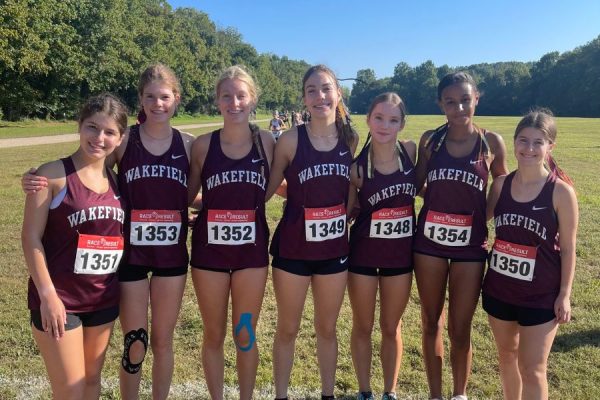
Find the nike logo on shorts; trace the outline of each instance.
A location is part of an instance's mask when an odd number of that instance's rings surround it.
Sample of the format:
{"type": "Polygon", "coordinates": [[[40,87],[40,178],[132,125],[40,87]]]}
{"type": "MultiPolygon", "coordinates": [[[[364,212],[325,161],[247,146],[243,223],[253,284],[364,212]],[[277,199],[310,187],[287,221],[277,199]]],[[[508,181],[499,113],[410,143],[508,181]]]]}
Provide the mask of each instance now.
{"type": "Polygon", "coordinates": [[[547,208],[546,206],[542,207],[538,207],[534,205],[533,207],[532,205],[532,210],[535,211],[542,210],[547,208]]]}
{"type": "Polygon", "coordinates": [[[340,152],[339,155],[342,156],[347,155],[345,154],[349,153],[349,151],[344,151],[346,152],[340,152]]]}
{"type": "Polygon", "coordinates": [[[340,264],[345,264],[348,259],[347,255],[346,257],[344,257],[340,258],[340,264]]]}
{"type": "Polygon", "coordinates": [[[171,158],[174,160],[178,159],[184,156],[183,154],[181,155],[171,155],[171,158]]]}

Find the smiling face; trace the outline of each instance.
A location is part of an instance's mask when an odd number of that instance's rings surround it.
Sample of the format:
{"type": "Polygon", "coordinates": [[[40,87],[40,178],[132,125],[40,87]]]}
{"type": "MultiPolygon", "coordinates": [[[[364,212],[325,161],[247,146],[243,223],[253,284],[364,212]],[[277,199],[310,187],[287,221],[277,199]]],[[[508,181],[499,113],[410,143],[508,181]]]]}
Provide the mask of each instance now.
{"type": "Polygon", "coordinates": [[[367,124],[371,133],[373,141],[380,143],[387,143],[391,142],[395,143],[397,141],[399,132],[404,128],[404,117],[399,106],[386,101],[387,102],[381,102],[376,105],[368,116],[367,120],[367,124]]]}
{"type": "Polygon", "coordinates": [[[255,100],[252,96],[247,83],[239,79],[226,79],[220,83],[217,96],[217,105],[221,114],[226,122],[247,123],[251,112],[255,104],[255,100]]]}
{"type": "Polygon", "coordinates": [[[304,103],[306,107],[311,114],[311,118],[324,119],[334,121],[336,108],[341,98],[341,92],[333,76],[323,71],[314,71],[306,80],[304,86],[304,103]]]}
{"type": "Polygon", "coordinates": [[[518,163],[519,167],[534,165],[543,165],[548,155],[552,150],[554,146],[543,131],[539,129],[531,127],[525,127],[519,131],[514,140],[514,153],[518,163]]]}
{"type": "Polygon", "coordinates": [[[140,101],[147,117],[146,122],[153,123],[163,123],[168,122],[173,115],[180,101],[180,95],[174,91],[170,84],[157,80],[149,83],[145,86],[140,98],[140,101]]]}
{"type": "Polygon", "coordinates": [[[80,142],[80,147],[85,154],[93,158],[104,158],[113,152],[117,146],[119,146],[122,140],[122,135],[119,129],[119,125],[114,118],[104,113],[99,112],[93,114],[86,118],[79,124],[80,142]]]}
{"type": "Polygon", "coordinates": [[[479,94],[472,84],[465,82],[460,82],[451,85],[443,89],[439,103],[442,110],[446,116],[449,123],[453,125],[460,126],[471,124],[479,98],[479,94]]]}

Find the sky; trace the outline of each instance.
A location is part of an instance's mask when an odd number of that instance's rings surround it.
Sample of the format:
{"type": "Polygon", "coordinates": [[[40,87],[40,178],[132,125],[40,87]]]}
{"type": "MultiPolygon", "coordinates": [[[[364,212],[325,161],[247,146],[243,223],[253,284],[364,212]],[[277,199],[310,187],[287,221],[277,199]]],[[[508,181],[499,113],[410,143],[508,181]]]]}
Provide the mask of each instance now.
{"type": "Polygon", "coordinates": [[[313,64],[322,63],[332,68],[339,78],[355,78],[358,70],[372,68],[377,78],[391,77],[397,64],[404,61],[413,68],[430,59],[437,67],[446,64],[452,67],[504,61],[538,61],[544,54],[554,51],[565,52],[587,43],[600,35],[600,0],[465,0],[461,1],[413,0],[303,0],[299,1],[227,0],[167,0],[173,8],[192,7],[206,13],[219,28],[233,27],[241,34],[244,41],[254,46],[259,53],[270,53],[313,64]]]}

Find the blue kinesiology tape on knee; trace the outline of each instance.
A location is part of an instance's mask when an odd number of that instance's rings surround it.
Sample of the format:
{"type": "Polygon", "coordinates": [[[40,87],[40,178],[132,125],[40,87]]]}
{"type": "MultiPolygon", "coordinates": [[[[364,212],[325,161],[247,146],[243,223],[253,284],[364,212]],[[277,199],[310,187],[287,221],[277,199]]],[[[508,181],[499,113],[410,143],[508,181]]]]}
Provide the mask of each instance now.
{"type": "Polygon", "coordinates": [[[251,321],[252,319],[252,313],[242,313],[240,320],[236,327],[234,331],[236,339],[239,334],[244,328],[247,330],[249,337],[249,341],[247,345],[243,347],[238,344],[235,339],[236,345],[242,352],[246,352],[251,350],[254,345],[255,341],[255,334],[253,330],[251,321]]]}

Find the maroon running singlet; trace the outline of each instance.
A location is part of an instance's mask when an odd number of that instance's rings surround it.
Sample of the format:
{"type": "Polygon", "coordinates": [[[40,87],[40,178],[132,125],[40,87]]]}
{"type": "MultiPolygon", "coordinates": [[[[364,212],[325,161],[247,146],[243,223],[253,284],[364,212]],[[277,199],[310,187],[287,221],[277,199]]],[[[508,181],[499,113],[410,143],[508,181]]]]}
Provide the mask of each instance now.
{"type": "MultiPolygon", "coordinates": [[[[66,180],[66,186],[60,195],[64,194],[62,201],[54,208],[49,209],[47,221],[42,239],[48,270],[57,294],[63,303],[67,312],[91,312],[117,306],[119,302],[119,285],[116,272],[120,262],[124,247],[123,226],[125,216],[123,199],[119,195],[116,183],[108,171],[109,189],[104,193],[99,194],[89,189],[83,184],[78,176],[71,158],[63,158],[66,180]]],[[[41,301],[33,281],[30,277],[28,284],[28,306],[30,310],[40,310],[41,301]]]]}
{"type": "Polygon", "coordinates": [[[125,232],[128,246],[124,266],[137,265],[158,268],[183,267],[188,265],[187,236],[188,207],[187,202],[187,181],[189,173],[189,162],[180,132],[173,128],[172,144],[164,154],[157,156],[152,154],[145,149],[140,138],[139,125],[130,127],[129,139],[125,152],[119,164],[119,187],[128,205],[127,222],[125,232]]]}
{"type": "Polygon", "coordinates": [[[558,220],[552,202],[552,198],[557,175],[551,173],[538,196],[530,202],[518,202],[513,199],[511,193],[511,186],[515,173],[513,172],[506,177],[494,211],[494,221],[496,236],[495,242],[489,258],[489,266],[483,284],[483,293],[510,304],[525,307],[553,309],[555,300],[560,291],[561,269],[560,250],[558,238],[558,220]]]}
{"type": "Polygon", "coordinates": [[[427,165],[427,176],[424,203],[419,215],[414,245],[415,252],[433,256],[465,261],[484,261],[487,254],[486,198],[489,170],[484,155],[488,151],[483,132],[469,155],[457,158],[448,153],[443,135],[440,143],[432,143],[432,153],[427,165]]]}
{"type": "Polygon", "coordinates": [[[310,141],[305,125],[297,126],[298,138],[296,153],[291,163],[283,173],[287,183],[287,200],[283,215],[275,232],[271,246],[271,253],[284,258],[299,260],[325,260],[348,255],[349,251],[346,223],[346,208],[349,189],[349,169],[352,159],[351,149],[340,137],[336,146],[331,151],[317,151],[310,141]]]}
{"type": "Polygon", "coordinates": [[[269,175],[269,167],[262,144],[258,135],[258,147],[255,143],[246,156],[237,160],[228,158],[222,151],[220,140],[220,129],[212,133],[208,150],[201,174],[202,190],[202,209],[194,226],[192,237],[192,247],[191,266],[201,268],[206,267],[210,268],[232,270],[267,266],[269,262],[267,250],[269,233],[265,213],[265,196],[269,175]]]}
{"type": "Polygon", "coordinates": [[[356,162],[363,174],[362,186],[358,194],[358,199],[360,206],[360,213],[352,226],[350,236],[350,265],[360,267],[387,268],[407,268],[412,267],[412,248],[415,223],[414,201],[416,194],[416,176],[413,164],[408,156],[404,147],[400,144],[402,151],[402,168],[391,174],[384,175],[374,169],[372,178],[367,178],[369,148],[365,149],[358,157],[356,162]]]}

